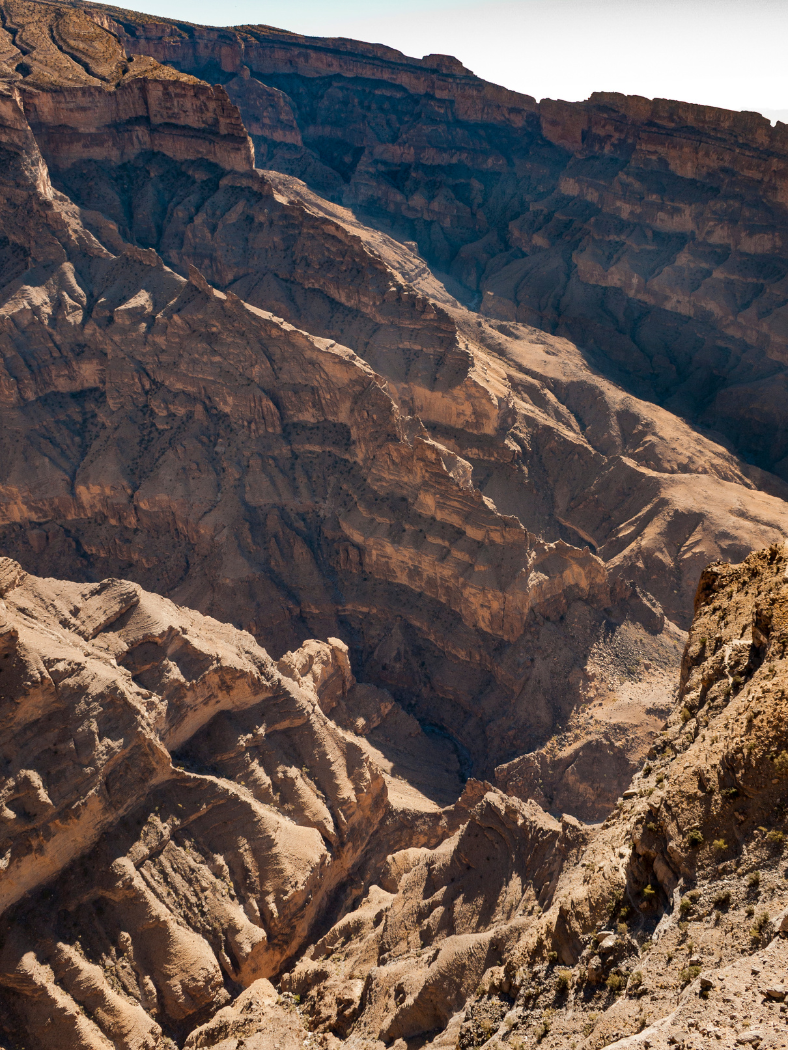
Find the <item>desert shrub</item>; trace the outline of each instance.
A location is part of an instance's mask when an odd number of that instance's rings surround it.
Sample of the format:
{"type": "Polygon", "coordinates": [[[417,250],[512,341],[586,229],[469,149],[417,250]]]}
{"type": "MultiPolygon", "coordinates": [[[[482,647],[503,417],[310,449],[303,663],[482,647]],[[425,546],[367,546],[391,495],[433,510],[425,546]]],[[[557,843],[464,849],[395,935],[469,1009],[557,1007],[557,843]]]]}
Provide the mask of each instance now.
{"type": "Polygon", "coordinates": [[[619,935],[623,936],[628,933],[628,928],[626,922],[619,922],[616,927],[616,931],[619,935]]]}
{"type": "Polygon", "coordinates": [[[702,967],[695,965],[691,965],[682,969],[679,974],[680,980],[684,986],[689,983],[697,977],[700,973],[702,967]]]}
{"type": "Polygon", "coordinates": [[[781,776],[788,776],[788,752],[784,750],[774,759],[775,771],[781,776]]]}
{"type": "Polygon", "coordinates": [[[617,994],[626,986],[626,978],[620,973],[614,972],[610,974],[605,983],[608,990],[617,994]]]}
{"type": "Polygon", "coordinates": [[[651,821],[646,824],[646,828],[650,833],[655,834],[659,833],[659,825],[652,821],[651,821]]]}
{"type": "Polygon", "coordinates": [[[750,931],[750,937],[753,942],[757,942],[760,940],[764,930],[769,922],[769,913],[765,911],[760,913],[750,931]]]}
{"type": "Polygon", "coordinates": [[[692,717],[691,713],[687,707],[683,707],[680,713],[680,719],[682,724],[686,724],[692,717]]]}
{"type": "Polygon", "coordinates": [[[782,847],[785,837],[783,831],[775,829],[771,831],[766,835],[766,839],[775,847],[782,847]]]}
{"type": "Polygon", "coordinates": [[[572,974],[572,970],[564,969],[557,972],[555,985],[556,989],[556,992],[560,994],[568,991],[570,985],[572,974]]]}
{"type": "Polygon", "coordinates": [[[696,848],[702,845],[704,841],[703,833],[698,829],[692,829],[687,836],[687,842],[690,848],[696,848]]]}
{"type": "Polygon", "coordinates": [[[694,909],[694,905],[692,901],[685,896],[680,900],[679,908],[681,916],[683,917],[691,913],[694,909]]]}
{"type": "Polygon", "coordinates": [[[726,842],[723,838],[713,840],[712,847],[715,853],[720,854],[725,852],[729,848],[726,842]]]}
{"type": "Polygon", "coordinates": [[[747,905],[745,909],[745,913],[747,917],[753,917],[755,910],[753,905],[747,905]]]}
{"type": "Polygon", "coordinates": [[[554,965],[558,960],[558,955],[557,951],[553,950],[547,953],[548,964],[554,965]]]}
{"type": "Polygon", "coordinates": [[[656,895],[656,891],[654,887],[650,885],[646,885],[643,890],[643,895],[646,900],[652,900],[656,895]]]}
{"type": "Polygon", "coordinates": [[[747,880],[747,884],[750,888],[754,889],[759,887],[760,881],[760,871],[753,871],[748,875],[747,880]]]}
{"type": "Polygon", "coordinates": [[[628,984],[628,989],[635,991],[641,987],[643,983],[643,976],[641,971],[636,971],[631,974],[628,984]]]}
{"type": "Polygon", "coordinates": [[[719,910],[725,908],[730,904],[731,894],[729,890],[724,890],[719,892],[713,897],[712,902],[714,907],[719,910]]]}
{"type": "Polygon", "coordinates": [[[551,1026],[553,1011],[547,1008],[544,1012],[540,1023],[535,1032],[536,1041],[539,1042],[549,1033],[551,1026]]]}

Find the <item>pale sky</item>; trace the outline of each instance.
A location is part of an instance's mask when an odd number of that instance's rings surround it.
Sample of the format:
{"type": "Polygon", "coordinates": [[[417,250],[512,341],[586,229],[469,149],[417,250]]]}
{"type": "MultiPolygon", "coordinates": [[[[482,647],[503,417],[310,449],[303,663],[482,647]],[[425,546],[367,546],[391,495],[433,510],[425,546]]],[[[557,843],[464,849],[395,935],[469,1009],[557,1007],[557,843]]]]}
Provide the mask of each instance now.
{"type": "Polygon", "coordinates": [[[788,122],[788,0],[365,0],[226,0],[220,5],[204,0],[125,0],[129,8],[212,25],[262,23],[314,36],[340,36],[387,44],[416,57],[435,52],[453,54],[480,77],[534,96],[580,101],[596,90],[672,98],[736,109],[754,110],[788,122]]]}

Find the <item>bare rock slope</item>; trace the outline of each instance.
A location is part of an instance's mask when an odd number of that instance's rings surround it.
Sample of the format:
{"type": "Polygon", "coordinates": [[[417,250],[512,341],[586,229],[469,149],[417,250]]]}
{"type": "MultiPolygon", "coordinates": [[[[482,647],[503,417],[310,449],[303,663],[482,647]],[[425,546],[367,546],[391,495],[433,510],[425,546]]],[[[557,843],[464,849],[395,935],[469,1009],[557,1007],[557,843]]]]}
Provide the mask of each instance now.
{"type": "Polygon", "coordinates": [[[531,324],[577,341],[637,393],[724,433],[747,459],[787,477],[788,430],[785,413],[787,329],[786,325],[788,128],[754,113],[738,113],[669,100],[596,92],[584,103],[536,100],[478,79],[456,59],[440,54],[413,59],[391,48],[342,39],[308,38],[262,25],[215,29],[94,4],[80,5],[117,32],[125,47],[223,85],[241,112],[255,145],[258,165],[300,177],[319,193],[363,211],[373,223],[417,243],[424,256],[489,316],[531,324]]]}
{"type": "Polygon", "coordinates": [[[355,683],[342,642],[310,642],[275,664],[249,635],[116,579],[88,585],[31,577],[9,558],[0,563],[3,855],[0,976],[5,1044],[59,1050],[270,1047],[435,1048],[654,1047],[697,1045],[784,1047],[788,912],[784,847],[788,769],[784,711],[788,550],[777,544],[737,565],[713,564],[701,577],[696,618],[685,650],[680,695],[660,740],[604,825],[588,826],[470,779],[456,802],[442,808],[390,769],[391,742],[418,750],[420,733],[387,693],[355,683]]]}
{"type": "Polygon", "coordinates": [[[634,398],[595,370],[574,344],[515,322],[490,321],[460,306],[413,251],[288,175],[255,169],[239,113],[224,92],[133,51],[125,35],[72,6],[16,0],[5,11],[3,243],[0,524],[3,549],[31,571],[91,581],[122,576],[252,632],[277,658],[312,637],[344,639],[362,679],[388,688],[419,719],[451,734],[462,762],[483,775],[556,737],[536,767],[505,775],[508,788],[530,798],[542,778],[541,801],[559,813],[568,803],[555,788],[557,772],[573,767],[573,813],[598,819],[625,784],[668,710],[698,572],[713,557],[736,559],[784,534],[788,522],[782,484],[664,410],[634,398]],[[610,754],[610,783],[598,790],[582,753],[610,754]],[[133,88],[136,110],[117,100],[133,88]]]}

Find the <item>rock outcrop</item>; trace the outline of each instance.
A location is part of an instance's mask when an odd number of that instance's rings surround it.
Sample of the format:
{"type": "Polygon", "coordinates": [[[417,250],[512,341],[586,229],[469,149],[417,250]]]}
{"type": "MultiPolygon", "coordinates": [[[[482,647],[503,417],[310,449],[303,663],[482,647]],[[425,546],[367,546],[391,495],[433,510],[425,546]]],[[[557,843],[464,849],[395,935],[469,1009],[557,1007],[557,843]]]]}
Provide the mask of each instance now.
{"type": "Polygon", "coordinates": [[[757,399],[765,376],[780,391],[781,134],[751,117],[604,96],[578,106],[540,103],[483,83],[446,55],[415,61],[374,45],[310,41],[263,27],[211,31],[96,5],[3,0],[0,36],[0,551],[0,1037],[11,1048],[98,1050],[440,1047],[668,1046],[703,1031],[722,1045],[768,1045],[780,1015],[786,898],[783,865],[786,771],[784,668],[788,505],[780,473],[782,400],[757,399]],[[695,423],[719,425],[742,453],[695,423]]]}
{"type": "Polygon", "coordinates": [[[565,817],[560,824],[533,804],[509,798],[487,785],[470,782],[458,806],[466,806],[466,823],[436,848],[406,849],[389,857],[359,906],[340,919],[282,979],[282,988],[296,994],[308,1025],[350,1047],[407,1046],[412,1038],[427,1046],[512,1050],[537,1043],[549,1047],[670,1047],[713,1037],[720,1046],[758,1045],[779,1047],[785,1035],[788,888],[784,867],[788,743],[785,732],[787,547],[777,544],[737,565],[713,564],[701,578],[696,616],[685,653],[680,695],[659,742],[602,826],[589,827],[565,817]]]}
{"type": "Polygon", "coordinates": [[[696,616],[685,652],[679,698],[658,743],[604,824],[590,827],[471,779],[454,803],[440,808],[391,766],[394,741],[418,754],[420,732],[387,693],[355,682],[344,643],[311,641],[274,663],[249,635],[116,578],[88,585],[31,577],[9,558],[0,562],[0,672],[3,774],[0,976],[4,1008],[0,1032],[11,1046],[144,1049],[250,1046],[381,1047],[436,1046],[610,1045],[667,1047],[704,1031],[730,1048],[751,1037],[778,1047],[788,958],[784,853],[788,755],[785,736],[786,546],[777,544],[737,565],[713,564],[701,578],[696,616]]]}

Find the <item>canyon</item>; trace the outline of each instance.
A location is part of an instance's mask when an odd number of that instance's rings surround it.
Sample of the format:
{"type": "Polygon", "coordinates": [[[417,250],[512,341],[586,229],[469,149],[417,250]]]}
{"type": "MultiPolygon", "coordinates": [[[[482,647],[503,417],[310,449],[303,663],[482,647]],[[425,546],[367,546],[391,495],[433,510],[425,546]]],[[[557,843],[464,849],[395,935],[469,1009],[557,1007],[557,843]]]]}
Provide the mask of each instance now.
{"type": "MultiPolygon", "coordinates": [[[[448,55],[411,59],[378,45],[304,38],[266,27],[210,29],[89,3],[3,0],[0,6],[0,564],[3,856],[0,862],[0,1036],[5,1050],[77,1048],[461,1047],[668,1045],[723,987],[750,998],[785,965],[781,925],[767,918],[750,941],[741,932],[750,900],[785,907],[780,856],[785,787],[782,605],[788,527],[782,309],[785,128],[755,115],[609,95],[574,104],[535,100],[480,81],[448,55]],[[721,878],[732,886],[724,907],[711,899],[721,878]]],[[[751,1011],[779,1031],[781,997],[769,995],[751,1011]]]]}

